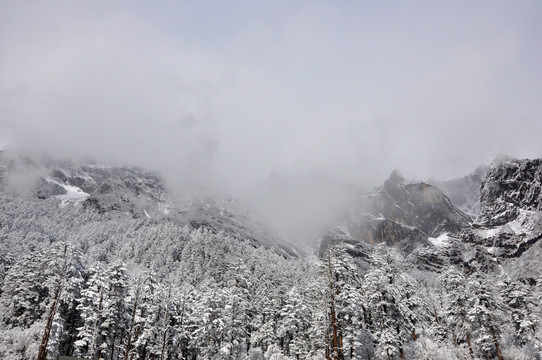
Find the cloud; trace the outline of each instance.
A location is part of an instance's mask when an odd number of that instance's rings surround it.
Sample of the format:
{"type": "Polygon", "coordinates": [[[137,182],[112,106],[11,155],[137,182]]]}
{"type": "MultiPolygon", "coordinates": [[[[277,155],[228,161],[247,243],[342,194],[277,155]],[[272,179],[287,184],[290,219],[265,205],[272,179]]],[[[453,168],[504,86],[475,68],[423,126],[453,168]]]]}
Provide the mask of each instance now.
{"type": "Polygon", "coordinates": [[[159,2],[76,3],[59,1],[54,3],[26,2],[3,3],[0,9],[0,130],[8,128],[11,148],[61,156],[87,156],[101,161],[133,163],[165,172],[180,188],[197,186],[241,192],[255,180],[265,178],[272,169],[297,174],[324,173],[347,182],[369,186],[380,182],[396,167],[409,177],[448,177],[462,174],[502,152],[521,157],[540,156],[542,74],[538,66],[542,49],[536,39],[541,30],[535,15],[537,5],[513,5],[506,2],[402,5],[313,2],[259,4],[240,2],[223,3],[159,2]]]}

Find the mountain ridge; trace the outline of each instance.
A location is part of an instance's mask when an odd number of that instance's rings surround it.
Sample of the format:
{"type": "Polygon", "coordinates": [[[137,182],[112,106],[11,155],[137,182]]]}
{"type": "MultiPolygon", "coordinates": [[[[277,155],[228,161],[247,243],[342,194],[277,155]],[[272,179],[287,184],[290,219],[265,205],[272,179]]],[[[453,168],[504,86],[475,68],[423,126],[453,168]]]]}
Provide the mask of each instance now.
{"type": "MultiPolygon", "coordinates": [[[[46,164],[27,160],[3,162],[0,156],[0,357],[17,360],[35,358],[40,348],[46,349],[51,359],[61,355],[123,359],[131,353],[142,359],[170,358],[226,360],[359,359],[434,359],[434,353],[445,359],[486,358],[535,358],[542,346],[538,316],[542,314],[537,298],[541,292],[542,217],[537,196],[539,166],[536,160],[507,160],[491,164],[481,183],[478,218],[468,215],[452,202],[453,191],[448,194],[429,182],[408,182],[396,171],[380,186],[369,192],[359,192],[353,203],[315,242],[314,257],[287,243],[265,225],[253,220],[233,199],[217,200],[203,198],[178,203],[157,174],[131,167],[107,167],[49,160],[46,164]]],[[[453,185],[470,200],[480,173],[461,178],[453,185]]]]}

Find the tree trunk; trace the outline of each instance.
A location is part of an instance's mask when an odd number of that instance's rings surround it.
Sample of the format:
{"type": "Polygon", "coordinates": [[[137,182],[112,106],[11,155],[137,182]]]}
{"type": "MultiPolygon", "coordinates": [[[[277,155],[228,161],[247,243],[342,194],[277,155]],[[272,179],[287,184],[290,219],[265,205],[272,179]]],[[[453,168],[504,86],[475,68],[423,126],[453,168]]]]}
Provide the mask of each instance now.
{"type": "Polygon", "coordinates": [[[171,293],[171,289],[170,287],[168,294],[168,298],[167,302],[166,311],[164,318],[163,326],[162,341],[161,353],[160,360],[164,359],[165,350],[166,346],[166,340],[167,334],[169,330],[169,313],[170,303],[171,293]]]}
{"type": "Polygon", "coordinates": [[[36,360],[45,360],[47,356],[47,347],[52,327],[53,319],[56,312],[57,301],[60,291],[60,287],[57,291],[57,295],[53,301],[48,318],[47,322],[42,339],[38,355],[36,360]]]}
{"type": "Polygon", "coordinates": [[[470,356],[472,360],[474,360],[474,356],[473,351],[471,344],[470,336],[468,334],[466,338],[467,340],[467,342],[469,349],[470,356]]]}
{"type": "Polygon", "coordinates": [[[336,316],[335,307],[335,288],[333,278],[333,274],[331,262],[331,256],[328,251],[328,265],[330,277],[329,282],[330,294],[331,296],[330,311],[332,330],[332,341],[331,352],[333,360],[343,360],[342,349],[340,343],[340,336],[339,331],[340,325],[338,320],[336,316]]]}
{"type": "MultiPolygon", "coordinates": [[[[328,346],[325,347],[325,356],[326,360],[331,360],[331,353],[329,345],[329,343],[328,346]]],[[[325,338],[325,342],[327,343],[329,342],[329,335],[330,337],[329,331],[329,327],[327,327],[326,330],[325,338]]]]}
{"type": "Polygon", "coordinates": [[[493,327],[491,325],[490,327],[491,333],[493,338],[494,344],[496,348],[497,354],[499,360],[504,360],[500,348],[495,331],[493,327]]]}
{"type": "Polygon", "coordinates": [[[179,331],[180,336],[179,334],[180,339],[179,343],[181,358],[183,358],[184,354],[184,348],[182,338],[183,327],[184,317],[184,311],[186,299],[184,293],[183,294],[183,300],[181,308],[181,312],[179,322],[179,327],[178,325],[179,331]]]}
{"type": "Polygon", "coordinates": [[[99,325],[98,321],[100,317],[103,304],[103,291],[101,287],[99,288],[100,296],[96,317],[96,322],[94,326],[93,342],[92,347],[93,345],[94,349],[90,349],[93,353],[93,358],[97,359],[101,359],[102,358],[101,354],[101,350],[99,348],[98,343],[99,329],[99,325]]]}
{"type": "Polygon", "coordinates": [[[115,347],[115,343],[116,339],[114,338],[113,338],[111,343],[110,360],[113,360],[114,356],[115,347]]]}
{"type": "Polygon", "coordinates": [[[139,285],[136,291],[136,295],[132,311],[130,325],[128,331],[127,337],[124,350],[124,355],[123,359],[128,360],[129,354],[131,350],[132,345],[131,342],[132,338],[132,334],[135,323],[135,316],[137,308],[139,296],[139,285]]]}
{"type": "Polygon", "coordinates": [[[67,244],[64,245],[63,259],[63,263],[61,271],[61,275],[56,288],[54,298],[51,307],[42,339],[38,355],[36,360],[45,360],[47,356],[47,348],[54,317],[56,312],[57,305],[60,299],[60,295],[62,291],[63,284],[66,272],[67,260],[67,244]]]}
{"type": "MultiPolygon", "coordinates": [[[[504,359],[501,352],[497,337],[494,327],[490,324],[489,328],[496,348],[497,354],[499,360],[504,360],[504,359]]],[[[491,324],[491,317],[488,313],[488,322],[491,324]]]]}

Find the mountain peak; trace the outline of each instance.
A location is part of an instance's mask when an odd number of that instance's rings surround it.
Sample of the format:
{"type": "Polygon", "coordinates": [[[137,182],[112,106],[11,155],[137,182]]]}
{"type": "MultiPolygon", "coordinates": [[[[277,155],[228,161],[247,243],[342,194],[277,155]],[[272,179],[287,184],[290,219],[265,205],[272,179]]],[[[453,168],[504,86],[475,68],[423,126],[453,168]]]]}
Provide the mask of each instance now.
{"type": "Polygon", "coordinates": [[[396,169],[392,171],[388,179],[390,181],[398,185],[403,185],[405,184],[405,180],[401,173],[396,169]]]}

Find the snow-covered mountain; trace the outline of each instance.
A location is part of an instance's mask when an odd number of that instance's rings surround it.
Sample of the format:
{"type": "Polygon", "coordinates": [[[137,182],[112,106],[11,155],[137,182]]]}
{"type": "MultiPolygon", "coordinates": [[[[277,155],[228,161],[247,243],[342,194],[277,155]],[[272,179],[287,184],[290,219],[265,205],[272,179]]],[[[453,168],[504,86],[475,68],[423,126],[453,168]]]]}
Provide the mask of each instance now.
{"type": "MultiPolygon", "coordinates": [[[[526,258],[537,257],[532,253],[542,254],[539,249],[539,241],[542,237],[541,187],[542,171],[542,160],[501,159],[493,162],[488,168],[480,167],[471,175],[440,183],[447,187],[447,192],[463,206],[474,203],[471,199],[478,193],[477,205],[466,208],[478,210],[476,216],[466,214],[446,195],[435,186],[421,182],[409,183],[395,170],[381,187],[377,187],[370,193],[360,194],[357,204],[351,209],[345,222],[326,236],[348,238],[348,242],[364,242],[372,245],[382,243],[398,248],[404,253],[416,255],[432,253],[431,260],[416,259],[413,263],[431,264],[437,266],[452,263],[471,269],[470,261],[475,260],[476,266],[495,269],[503,263],[521,262],[523,253],[528,252],[526,258]],[[458,196],[462,190],[464,197],[458,196]]],[[[531,279],[542,275],[542,267],[536,266],[517,266],[524,275],[531,271],[531,279]]]]}
{"type": "Polygon", "coordinates": [[[481,186],[487,172],[488,167],[485,164],[478,167],[471,173],[462,177],[445,180],[432,179],[428,180],[429,183],[439,188],[443,193],[447,195],[455,206],[472,217],[477,217],[480,211],[480,194],[481,186]]]}
{"type": "Polygon", "coordinates": [[[159,174],[136,167],[122,166],[106,166],[89,163],[75,163],[71,161],[60,161],[52,159],[35,159],[4,154],[0,159],[0,186],[10,194],[24,194],[26,199],[34,201],[38,199],[63,207],[70,206],[74,211],[95,213],[109,219],[132,221],[139,219],[151,219],[167,221],[196,230],[201,227],[214,232],[221,232],[236,237],[252,241],[256,244],[274,248],[277,252],[287,256],[298,256],[298,250],[274,234],[267,226],[248,217],[244,209],[239,209],[233,199],[190,198],[190,200],[178,200],[176,195],[170,192],[164,180],[159,174]]]}
{"type": "Polygon", "coordinates": [[[145,359],[458,359],[474,358],[529,359],[540,357],[541,344],[542,206],[542,160],[501,159],[464,177],[446,181],[408,182],[395,170],[382,185],[369,192],[359,192],[349,207],[327,221],[336,223],[314,240],[316,257],[304,253],[256,220],[233,199],[218,200],[201,197],[182,201],[172,194],[159,174],[132,167],[29,158],[0,153],[0,357],[8,359],[56,359],[60,355],[74,355],[82,358],[145,359]]]}

